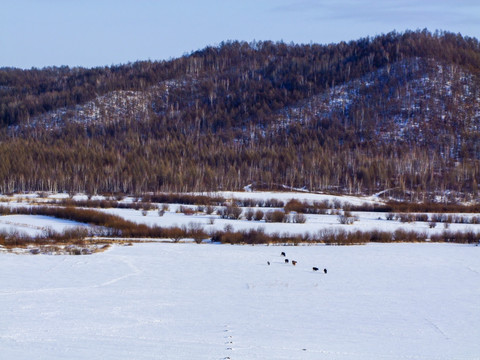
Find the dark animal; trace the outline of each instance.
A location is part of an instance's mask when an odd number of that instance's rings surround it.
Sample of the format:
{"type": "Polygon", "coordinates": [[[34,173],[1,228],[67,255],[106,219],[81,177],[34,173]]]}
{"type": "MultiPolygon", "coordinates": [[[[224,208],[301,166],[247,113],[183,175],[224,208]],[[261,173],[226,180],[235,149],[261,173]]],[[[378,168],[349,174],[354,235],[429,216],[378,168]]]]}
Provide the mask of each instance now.
{"type": "Polygon", "coordinates": [[[316,267],[311,268],[314,270],[312,271],[316,271],[320,270],[316,267]]]}
{"type": "Polygon", "coordinates": [[[281,256],[285,256],[284,257],[286,256],[285,252],[281,252],[281,256]]]}
{"type": "Polygon", "coordinates": [[[324,272],[326,275],[327,273],[327,269],[325,267],[324,272]]]}
{"type": "Polygon", "coordinates": [[[267,265],[270,265],[270,263],[271,262],[267,261],[267,265]]]}
{"type": "Polygon", "coordinates": [[[289,263],[289,260],[287,259],[285,259],[285,263],[289,263]]]}
{"type": "Polygon", "coordinates": [[[292,259],[292,264],[294,267],[297,263],[297,261],[293,260],[292,259]]]}

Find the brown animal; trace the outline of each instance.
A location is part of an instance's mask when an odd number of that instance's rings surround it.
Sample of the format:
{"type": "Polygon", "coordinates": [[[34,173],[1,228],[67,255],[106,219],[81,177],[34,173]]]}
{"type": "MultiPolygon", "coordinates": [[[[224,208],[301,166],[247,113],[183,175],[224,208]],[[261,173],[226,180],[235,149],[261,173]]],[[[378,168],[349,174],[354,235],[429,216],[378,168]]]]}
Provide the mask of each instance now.
{"type": "Polygon", "coordinates": [[[292,259],[292,264],[294,267],[297,263],[297,261],[293,260],[292,259]]]}

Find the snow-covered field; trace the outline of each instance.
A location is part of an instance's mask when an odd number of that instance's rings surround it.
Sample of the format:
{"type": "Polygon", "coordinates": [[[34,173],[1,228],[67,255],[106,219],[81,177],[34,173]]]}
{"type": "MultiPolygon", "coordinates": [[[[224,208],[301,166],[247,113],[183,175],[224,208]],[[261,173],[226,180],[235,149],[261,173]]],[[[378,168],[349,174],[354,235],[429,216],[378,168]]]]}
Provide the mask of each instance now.
{"type": "MultiPolygon", "coordinates": [[[[196,212],[192,215],[185,215],[179,212],[181,205],[177,204],[169,204],[169,209],[161,217],[156,209],[145,212],[141,210],[116,208],[100,209],[96,210],[118,215],[125,219],[144,224],[165,227],[199,225],[206,231],[224,230],[227,226],[234,231],[240,231],[252,229],[261,229],[268,234],[302,234],[309,233],[313,235],[322,230],[370,231],[375,230],[394,232],[399,229],[424,233],[428,236],[441,233],[447,230],[453,232],[480,232],[480,224],[462,223],[454,223],[450,224],[438,223],[432,228],[429,223],[420,221],[407,223],[396,220],[386,220],[386,213],[378,212],[352,212],[359,219],[350,225],[340,224],[338,215],[307,215],[305,224],[295,223],[267,223],[263,221],[247,221],[244,217],[239,220],[221,219],[217,213],[209,215],[203,212],[196,212]]],[[[331,195],[301,192],[214,192],[201,194],[211,196],[221,196],[227,199],[281,200],[285,203],[292,199],[309,202],[309,203],[326,201],[330,203],[358,205],[367,204],[381,203],[381,199],[375,196],[363,197],[331,195]]],[[[25,232],[31,235],[39,234],[46,226],[58,231],[62,231],[68,228],[87,225],[58,219],[36,216],[18,215],[0,216],[0,230],[25,232]]],[[[2,205],[11,207],[26,206],[33,206],[31,201],[42,204],[46,199],[40,198],[38,194],[18,194],[7,199],[4,195],[2,205]]],[[[68,198],[69,194],[49,194],[48,199],[62,199],[68,198]]],[[[458,215],[466,219],[480,216],[480,214],[448,214],[458,215]]],[[[87,200],[87,196],[83,194],[77,194],[71,198],[75,200],[87,200]]],[[[277,209],[253,207],[253,211],[261,210],[265,213],[277,209]]],[[[130,203],[135,200],[131,197],[126,197],[121,202],[130,203]]],[[[105,200],[104,196],[92,196],[91,200],[105,200]]],[[[196,211],[197,206],[190,205],[183,205],[196,211]]],[[[162,204],[155,204],[159,209],[162,204]]],[[[243,208],[244,215],[248,208],[243,208]]],[[[428,214],[429,219],[434,214],[428,214]]]]}
{"type": "Polygon", "coordinates": [[[89,225],[83,223],[46,216],[18,215],[9,215],[5,216],[0,216],[0,231],[12,232],[15,231],[25,233],[31,236],[41,235],[45,231],[49,229],[59,232],[69,229],[79,227],[89,227],[89,225]]]}
{"type": "MultiPolygon", "coordinates": [[[[192,223],[199,224],[207,231],[224,230],[226,225],[237,231],[262,228],[268,234],[276,233],[301,234],[307,233],[314,234],[321,230],[327,230],[366,231],[379,230],[392,232],[398,229],[425,233],[429,235],[442,233],[446,230],[444,223],[438,223],[434,228],[430,228],[429,222],[419,222],[403,223],[398,220],[386,220],[385,213],[373,212],[353,212],[359,219],[351,225],[340,224],[338,215],[306,215],[306,223],[267,223],[263,220],[257,221],[221,219],[218,215],[207,215],[203,213],[198,213],[191,215],[186,215],[176,212],[179,205],[170,205],[170,210],[160,217],[157,210],[151,210],[144,216],[141,210],[127,209],[99,209],[97,210],[117,215],[134,222],[165,227],[180,226],[188,226],[192,223]]],[[[448,231],[467,231],[480,232],[480,224],[460,224],[448,224],[448,231]]],[[[460,214],[468,219],[479,214],[460,214]]],[[[260,208],[265,212],[271,211],[273,208],[260,208]]],[[[193,210],[197,206],[191,206],[193,210]]]]}
{"type": "Polygon", "coordinates": [[[322,246],[246,246],[149,243],[127,247],[117,246],[105,252],[89,256],[24,256],[0,253],[0,346],[2,359],[314,359],[360,360],[364,359],[475,360],[480,358],[480,246],[446,244],[374,244],[344,247],[322,246]],[[280,251],[299,262],[296,267],[284,263],[280,251]],[[328,273],[312,271],[312,266],[328,269],[328,273]]]}

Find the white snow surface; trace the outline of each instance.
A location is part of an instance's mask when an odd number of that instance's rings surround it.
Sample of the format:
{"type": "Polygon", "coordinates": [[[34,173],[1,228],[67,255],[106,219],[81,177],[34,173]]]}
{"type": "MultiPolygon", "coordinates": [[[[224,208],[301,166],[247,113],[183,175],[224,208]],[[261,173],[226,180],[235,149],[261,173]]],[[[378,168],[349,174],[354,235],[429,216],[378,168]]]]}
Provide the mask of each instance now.
{"type": "Polygon", "coordinates": [[[332,202],[337,201],[343,204],[358,205],[379,203],[377,196],[360,196],[334,195],[317,193],[299,192],[285,192],[263,191],[256,192],[254,191],[249,192],[231,191],[224,191],[222,192],[216,192],[204,193],[204,195],[214,196],[218,195],[228,199],[263,199],[261,200],[275,199],[284,201],[285,203],[292,199],[309,202],[308,203],[327,201],[332,202]]]}
{"type": "Polygon", "coordinates": [[[127,247],[117,246],[106,252],[88,256],[56,256],[0,254],[0,346],[2,359],[260,359],[369,360],[373,359],[460,360],[478,360],[480,352],[480,286],[480,247],[449,244],[374,244],[344,247],[324,246],[245,246],[148,243],[127,247]],[[298,260],[297,267],[285,263],[280,251],[285,251],[288,258],[298,260]],[[328,269],[328,273],[312,271],[312,266],[328,269]]]}
{"type": "Polygon", "coordinates": [[[65,230],[77,227],[89,227],[89,225],[74,221],[39,215],[9,215],[5,216],[0,216],[0,231],[8,231],[6,232],[18,231],[33,236],[39,235],[47,229],[51,229],[57,232],[61,232],[65,230]]]}

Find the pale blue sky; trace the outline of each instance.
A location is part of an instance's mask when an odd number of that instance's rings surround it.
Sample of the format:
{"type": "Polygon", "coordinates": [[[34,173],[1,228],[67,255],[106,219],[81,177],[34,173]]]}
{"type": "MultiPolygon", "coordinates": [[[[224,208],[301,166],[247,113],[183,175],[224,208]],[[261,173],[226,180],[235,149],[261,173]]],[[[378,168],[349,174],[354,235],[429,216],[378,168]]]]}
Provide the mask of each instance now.
{"type": "Polygon", "coordinates": [[[225,40],[267,40],[303,43],[327,43],[352,40],[367,36],[372,36],[394,30],[401,31],[427,28],[432,31],[440,29],[480,38],[480,0],[265,0],[168,0],[0,0],[0,67],[8,66],[25,68],[55,65],[84,66],[88,67],[110,65],[149,59],[154,60],[174,58],[209,45],[215,45],[225,40]]]}

